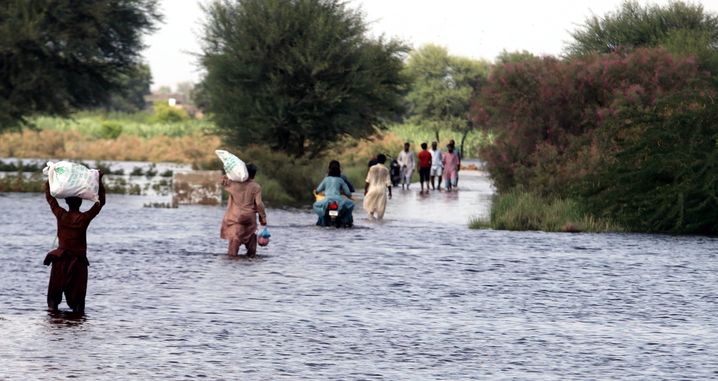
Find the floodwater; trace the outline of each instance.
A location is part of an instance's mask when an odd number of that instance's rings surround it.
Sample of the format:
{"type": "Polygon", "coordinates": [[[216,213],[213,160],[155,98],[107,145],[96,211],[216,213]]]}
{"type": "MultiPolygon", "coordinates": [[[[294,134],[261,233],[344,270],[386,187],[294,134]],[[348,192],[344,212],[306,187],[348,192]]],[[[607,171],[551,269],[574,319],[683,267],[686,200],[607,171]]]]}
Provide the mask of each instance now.
{"type": "Polygon", "coordinates": [[[108,204],[88,231],[90,270],[86,315],[77,318],[68,313],[50,314],[44,310],[49,270],[41,262],[53,243],[54,220],[41,194],[0,194],[2,251],[0,255],[0,380],[71,378],[93,380],[140,379],[287,380],[310,379],[462,380],[466,379],[567,380],[614,379],[718,379],[718,240],[712,238],[622,234],[559,234],[467,229],[468,219],[486,214],[491,193],[489,181],[475,172],[462,172],[460,193],[419,196],[417,184],[409,191],[396,190],[384,223],[369,223],[358,207],[353,230],[314,227],[311,210],[268,210],[272,240],[256,259],[229,259],[218,233],[222,207],[184,206],[177,209],[142,208],[143,197],[108,195],[108,204]]]}

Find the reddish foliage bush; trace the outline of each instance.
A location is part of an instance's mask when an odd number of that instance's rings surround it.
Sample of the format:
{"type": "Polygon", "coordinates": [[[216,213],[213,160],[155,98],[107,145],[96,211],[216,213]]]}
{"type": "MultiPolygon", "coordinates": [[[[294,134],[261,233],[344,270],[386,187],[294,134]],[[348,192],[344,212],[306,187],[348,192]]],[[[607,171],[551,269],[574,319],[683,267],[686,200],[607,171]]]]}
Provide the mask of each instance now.
{"type": "Polygon", "coordinates": [[[596,167],[610,161],[615,149],[610,139],[597,139],[596,134],[608,120],[620,119],[622,109],[650,109],[660,99],[682,91],[708,91],[707,75],[693,58],[678,58],[661,49],[639,49],[632,52],[591,56],[567,61],[546,57],[505,64],[495,68],[483,86],[472,107],[474,122],[495,134],[495,144],[485,148],[482,155],[498,189],[502,191],[518,185],[527,187],[540,193],[566,195],[579,182],[596,167]]]}

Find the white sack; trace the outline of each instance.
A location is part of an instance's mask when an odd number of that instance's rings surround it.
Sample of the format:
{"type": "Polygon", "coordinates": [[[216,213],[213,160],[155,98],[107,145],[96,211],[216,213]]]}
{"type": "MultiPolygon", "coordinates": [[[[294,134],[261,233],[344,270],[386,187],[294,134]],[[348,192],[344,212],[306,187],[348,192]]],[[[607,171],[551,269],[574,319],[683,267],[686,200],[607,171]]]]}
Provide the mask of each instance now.
{"type": "Polygon", "coordinates": [[[89,169],[83,165],[61,160],[60,162],[48,162],[46,166],[43,170],[43,174],[47,175],[50,187],[50,194],[54,197],[58,198],[77,197],[95,202],[99,202],[99,171],[95,169],[89,169]]]}
{"type": "Polygon", "coordinates": [[[249,176],[247,171],[246,164],[240,159],[236,156],[224,150],[215,150],[215,154],[221,159],[224,165],[224,169],[226,173],[228,178],[233,181],[243,182],[247,180],[249,176]]]}

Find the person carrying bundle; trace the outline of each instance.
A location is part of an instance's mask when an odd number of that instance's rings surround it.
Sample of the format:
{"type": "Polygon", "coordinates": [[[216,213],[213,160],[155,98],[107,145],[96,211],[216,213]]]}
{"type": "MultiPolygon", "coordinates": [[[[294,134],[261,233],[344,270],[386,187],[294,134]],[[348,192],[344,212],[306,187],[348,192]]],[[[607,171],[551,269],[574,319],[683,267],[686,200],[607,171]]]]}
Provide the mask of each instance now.
{"type": "Polygon", "coordinates": [[[244,181],[233,181],[227,176],[222,177],[222,184],[229,195],[227,206],[221,227],[220,237],[229,241],[228,250],[228,256],[237,256],[241,245],[246,245],[248,258],[256,255],[257,243],[257,215],[259,215],[259,221],[262,226],[267,225],[265,208],[262,199],[261,186],[254,179],[258,168],[252,164],[247,164],[246,169],[249,177],[244,181]]]}
{"type": "Polygon", "coordinates": [[[45,183],[45,193],[46,199],[57,221],[58,248],[49,252],[44,261],[44,265],[52,265],[48,289],[47,299],[49,311],[57,311],[64,292],[68,306],[76,313],[84,313],[88,274],[88,268],[86,234],[89,224],[99,213],[105,203],[105,190],[102,180],[103,175],[100,171],[98,180],[99,186],[98,199],[88,211],[84,212],[79,211],[83,200],[79,197],[65,197],[68,211],[59,206],[57,199],[51,193],[50,180],[45,183]]]}

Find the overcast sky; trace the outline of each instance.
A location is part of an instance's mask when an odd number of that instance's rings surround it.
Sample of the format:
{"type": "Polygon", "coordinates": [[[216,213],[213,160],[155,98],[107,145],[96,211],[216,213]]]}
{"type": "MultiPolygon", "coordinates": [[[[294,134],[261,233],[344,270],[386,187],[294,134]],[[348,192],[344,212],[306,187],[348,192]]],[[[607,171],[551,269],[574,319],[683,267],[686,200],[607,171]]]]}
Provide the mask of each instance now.
{"type": "MultiPolygon", "coordinates": [[[[601,16],[618,8],[624,0],[496,0],[492,1],[470,0],[349,0],[349,4],[363,9],[372,34],[400,38],[415,47],[430,43],[446,46],[451,54],[493,60],[503,50],[512,51],[525,50],[538,55],[560,55],[570,37],[569,33],[593,14],[601,16]]],[[[174,87],[177,83],[186,81],[197,82],[201,74],[192,53],[199,53],[198,37],[200,33],[203,16],[200,5],[210,0],[161,0],[161,9],[166,19],[157,32],[145,39],[149,47],[145,50],[145,56],[150,65],[154,80],[153,89],[163,85],[174,87]]],[[[700,2],[708,12],[718,12],[718,0],[704,0],[700,2]]],[[[670,0],[652,0],[652,4],[668,4],[670,0]]]]}

